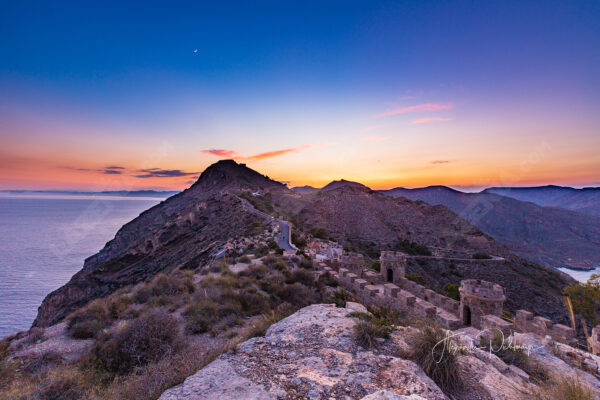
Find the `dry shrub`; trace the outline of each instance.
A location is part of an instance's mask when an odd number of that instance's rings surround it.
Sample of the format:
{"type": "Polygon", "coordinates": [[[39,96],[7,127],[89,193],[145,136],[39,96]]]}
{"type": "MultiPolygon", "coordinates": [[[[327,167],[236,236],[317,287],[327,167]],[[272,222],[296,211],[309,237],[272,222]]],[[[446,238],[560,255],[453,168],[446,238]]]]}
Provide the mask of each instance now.
{"type": "Polygon", "coordinates": [[[208,349],[198,346],[188,346],[178,353],[166,357],[156,363],[148,365],[144,370],[134,375],[130,375],[125,381],[117,381],[108,390],[109,393],[108,398],[115,399],[136,399],[153,400],[158,398],[167,389],[181,383],[189,376],[193,374],[214,360],[214,359],[227,350],[226,346],[219,346],[215,348],[208,349]]]}
{"type": "Polygon", "coordinates": [[[164,357],[175,352],[181,348],[182,344],[179,332],[177,320],[171,315],[153,311],[128,322],[122,327],[114,332],[105,333],[98,338],[92,352],[97,365],[102,369],[112,373],[121,374],[127,373],[137,367],[141,367],[153,362],[157,362],[164,357]]]}
{"type": "Polygon", "coordinates": [[[26,356],[19,358],[20,370],[24,372],[29,374],[33,374],[56,366],[62,363],[62,359],[61,354],[55,351],[49,350],[42,352],[34,352],[26,356]]]}
{"type": "Polygon", "coordinates": [[[93,300],[89,305],[74,313],[68,320],[67,330],[70,336],[77,339],[86,339],[96,337],[99,332],[111,323],[111,314],[104,299],[93,300]]]}
{"type": "Polygon", "coordinates": [[[355,317],[360,320],[354,326],[352,336],[356,343],[362,347],[369,348],[378,347],[378,343],[377,338],[389,338],[393,327],[387,320],[367,313],[357,312],[348,313],[348,317],[355,317]]]}
{"type": "Polygon", "coordinates": [[[582,383],[575,378],[554,377],[554,379],[549,380],[545,383],[537,387],[529,394],[528,398],[531,400],[592,400],[596,399],[595,395],[591,388],[582,383]]]}
{"type": "Polygon", "coordinates": [[[218,309],[217,305],[212,300],[200,300],[194,302],[187,307],[183,313],[183,315],[186,321],[186,331],[191,334],[200,334],[208,331],[215,322],[218,309]]]}
{"type": "Polygon", "coordinates": [[[268,310],[272,307],[268,299],[265,295],[258,293],[256,289],[251,288],[249,289],[243,289],[233,295],[233,299],[237,300],[238,307],[240,307],[244,314],[249,315],[254,315],[259,314],[268,310]]]}
{"type": "Polygon", "coordinates": [[[188,274],[172,274],[174,275],[159,274],[151,281],[151,289],[152,295],[156,297],[161,296],[173,296],[180,295],[184,293],[192,293],[194,290],[194,286],[193,281],[188,274]]]}
{"type": "Polygon", "coordinates": [[[298,306],[304,306],[316,303],[321,300],[320,296],[312,289],[299,283],[292,284],[287,284],[283,286],[273,288],[273,293],[280,301],[289,303],[298,306]]]}
{"type": "Polygon", "coordinates": [[[268,273],[268,269],[265,265],[259,264],[252,264],[244,270],[239,272],[237,276],[244,277],[248,277],[253,278],[257,280],[264,279],[268,273]]]}
{"type": "Polygon", "coordinates": [[[36,398],[42,400],[70,400],[83,399],[85,392],[85,384],[81,374],[78,370],[64,368],[55,370],[44,379],[42,381],[38,389],[35,394],[36,398]]]}
{"type": "Polygon", "coordinates": [[[245,333],[244,336],[246,339],[260,336],[264,336],[269,327],[275,323],[283,319],[292,314],[296,311],[295,307],[288,303],[281,304],[275,309],[263,314],[259,319],[255,321],[245,333]]]}
{"type": "Polygon", "coordinates": [[[408,355],[410,359],[416,362],[433,381],[443,390],[447,392],[452,392],[462,387],[462,382],[458,370],[458,357],[454,352],[448,351],[452,339],[447,336],[446,331],[436,326],[423,326],[420,331],[411,337],[411,349],[408,355]]]}
{"type": "Polygon", "coordinates": [[[287,283],[295,283],[297,282],[307,286],[315,285],[315,275],[311,272],[304,269],[297,269],[292,272],[290,276],[287,280],[287,283]]]}

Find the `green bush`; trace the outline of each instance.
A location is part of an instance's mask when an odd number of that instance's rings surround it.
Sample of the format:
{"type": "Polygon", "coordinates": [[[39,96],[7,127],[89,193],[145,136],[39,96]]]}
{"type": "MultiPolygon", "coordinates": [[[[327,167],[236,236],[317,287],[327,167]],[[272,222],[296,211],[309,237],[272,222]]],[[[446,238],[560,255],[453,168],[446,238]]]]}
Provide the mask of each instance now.
{"type": "Polygon", "coordinates": [[[332,293],[332,299],[333,301],[336,305],[336,307],[342,308],[346,307],[346,305],[348,298],[348,293],[345,289],[341,288],[332,293]]]}
{"type": "Polygon", "coordinates": [[[410,241],[406,239],[402,239],[396,246],[396,250],[404,252],[411,255],[431,256],[432,254],[430,250],[429,250],[427,246],[418,244],[410,241]]]}
{"type": "Polygon", "coordinates": [[[424,286],[426,285],[426,283],[424,279],[421,275],[410,273],[405,274],[405,276],[407,279],[424,286]]]}
{"type": "Polygon", "coordinates": [[[446,283],[443,288],[443,291],[446,296],[456,300],[459,301],[460,299],[459,286],[461,285],[450,283],[446,283]]]}
{"type": "Polygon", "coordinates": [[[381,270],[381,265],[379,261],[375,261],[371,263],[370,262],[369,268],[377,272],[380,272],[381,270]]]}

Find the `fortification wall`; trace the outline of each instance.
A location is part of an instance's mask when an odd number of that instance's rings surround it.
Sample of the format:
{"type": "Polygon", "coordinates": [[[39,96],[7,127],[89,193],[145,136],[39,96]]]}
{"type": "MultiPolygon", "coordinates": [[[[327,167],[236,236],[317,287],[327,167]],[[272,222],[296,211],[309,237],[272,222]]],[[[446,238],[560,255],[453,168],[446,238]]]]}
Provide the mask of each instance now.
{"type": "MultiPolygon", "coordinates": [[[[447,329],[457,329],[463,325],[461,317],[461,303],[438,293],[403,277],[395,283],[386,283],[384,275],[359,267],[357,262],[346,263],[351,269],[341,266],[337,272],[329,267],[323,267],[323,272],[329,272],[338,284],[354,294],[364,305],[386,307],[399,312],[407,312],[425,318],[434,320],[447,329]]],[[[532,333],[542,336],[550,336],[557,342],[572,344],[576,341],[576,331],[562,324],[554,324],[551,320],[538,316],[534,316],[531,312],[524,310],[517,311],[514,323],[502,319],[502,303],[504,299],[503,287],[493,283],[476,280],[468,280],[461,283],[461,295],[466,296],[466,304],[472,308],[477,319],[473,325],[480,329],[500,329],[507,337],[511,332],[532,333]]],[[[592,335],[595,345],[592,350],[600,355],[600,325],[593,330],[592,335]]],[[[353,262],[359,259],[352,257],[353,262]]]]}
{"type": "Polygon", "coordinates": [[[514,327],[517,332],[526,333],[531,332],[543,337],[550,336],[556,341],[564,343],[570,344],[576,341],[576,333],[574,329],[561,324],[555,324],[549,319],[539,316],[534,316],[534,314],[525,310],[517,310],[515,317],[514,327]]]}
{"type": "Polygon", "coordinates": [[[400,286],[407,291],[421,298],[450,313],[458,315],[460,308],[460,302],[440,294],[417,283],[402,277],[399,283],[400,286]]]}
{"type": "Polygon", "coordinates": [[[393,310],[400,312],[408,312],[424,318],[432,319],[448,329],[456,329],[460,327],[460,321],[457,316],[449,313],[426,300],[422,299],[392,283],[380,284],[374,284],[363,278],[345,268],[340,268],[339,273],[332,273],[332,276],[336,277],[339,284],[356,295],[364,304],[382,307],[388,307],[393,310]]]}

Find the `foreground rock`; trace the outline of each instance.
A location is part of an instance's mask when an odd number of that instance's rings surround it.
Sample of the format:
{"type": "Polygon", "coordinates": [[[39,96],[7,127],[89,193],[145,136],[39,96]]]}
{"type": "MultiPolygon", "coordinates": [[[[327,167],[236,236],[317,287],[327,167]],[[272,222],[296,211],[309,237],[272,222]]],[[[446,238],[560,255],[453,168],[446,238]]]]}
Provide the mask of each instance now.
{"type": "Polygon", "coordinates": [[[254,338],[238,346],[237,351],[223,355],[180,385],[165,392],[159,399],[163,400],[186,399],[237,399],[360,399],[366,396],[370,399],[448,399],[436,385],[415,363],[387,354],[364,349],[356,345],[351,338],[352,328],[356,320],[346,316],[353,311],[364,311],[364,307],[355,303],[348,303],[348,308],[337,308],[332,305],[315,305],[304,308],[291,316],[271,326],[264,337],[254,338]]]}

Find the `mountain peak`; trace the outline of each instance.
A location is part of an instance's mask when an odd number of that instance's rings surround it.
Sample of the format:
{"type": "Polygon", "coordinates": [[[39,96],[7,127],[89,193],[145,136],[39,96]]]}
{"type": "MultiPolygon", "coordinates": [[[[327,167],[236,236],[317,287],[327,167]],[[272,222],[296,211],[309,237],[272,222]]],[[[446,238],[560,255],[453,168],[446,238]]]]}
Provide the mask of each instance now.
{"type": "Polygon", "coordinates": [[[217,162],[211,165],[204,170],[196,182],[192,186],[192,188],[200,186],[205,190],[230,188],[234,187],[271,188],[281,188],[286,186],[248,167],[243,163],[239,163],[232,159],[225,159],[217,162]]]}
{"type": "Polygon", "coordinates": [[[335,180],[331,182],[319,190],[324,191],[332,190],[347,186],[348,187],[353,187],[358,188],[369,189],[368,187],[360,183],[346,180],[345,179],[341,179],[339,180],[335,180]]]}

